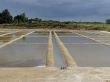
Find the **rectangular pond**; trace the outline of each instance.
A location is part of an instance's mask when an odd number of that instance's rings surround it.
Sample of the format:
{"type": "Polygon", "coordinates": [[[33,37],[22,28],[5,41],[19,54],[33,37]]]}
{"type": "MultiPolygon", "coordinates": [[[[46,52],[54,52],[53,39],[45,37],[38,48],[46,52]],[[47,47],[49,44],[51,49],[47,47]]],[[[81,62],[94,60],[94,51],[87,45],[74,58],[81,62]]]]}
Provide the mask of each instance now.
{"type": "Polygon", "coordinates": [[[78,66],[85,67],[110,67],[110,46],[108,46],[100,44],[76,44],[70,45],[72,44],[68,45],[70,44],[65,44],[72,56],[75,60],[78,65],[78,66]]]}
{"type": "MultiPolygon", "coordinates": [[[[39,37],[37,37],[27,36],[15,42],[13,42],[13,43],[2,48],[0,48],[0,67],[32,67],[41,66],[45,66],[46,57],[48,44],[47,41],[48,43],[48,37],[43,37],[45,38],[39,37]],[[39,42],[43,44],[35,44],[39,42]],[[47,43],[45,44],[42,43],[47,43]],[[20,44],[21,43],[23,44],[20,44]]],[[[19,35],[18,33],[17,35],[19,35]]]]}
{"type": "Polygon", "coordinates": [[[45,64],[45,57],[47,50],[47,45],[42,44],[44,45],[39,44],[41,45],[37,44],[38,45],[32,44],[23,44],[25,45],[21,44],[12,44],[10,45],[9,45],[5,47],[0,49],[0,67],[29,67],[44,66],[45,64]]]}

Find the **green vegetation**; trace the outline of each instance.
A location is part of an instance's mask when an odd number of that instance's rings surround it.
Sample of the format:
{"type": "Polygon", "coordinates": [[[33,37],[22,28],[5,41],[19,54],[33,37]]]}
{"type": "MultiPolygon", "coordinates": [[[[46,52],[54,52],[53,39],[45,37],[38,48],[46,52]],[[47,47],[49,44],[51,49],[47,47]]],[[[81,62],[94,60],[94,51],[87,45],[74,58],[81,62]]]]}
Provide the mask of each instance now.
{"type": "Polygon", "coordinates": [[[18,24],[28,22],[28,17],[26,17],[25,13],[23,13],[14,17],[14,21],[12,21],[16,24],[18,24]]]}
{"type": "Polygon", "coordinates": [[[23,13],[14,17],[12,16],[8,10],[9,9],[7,9],[3,10],[0,14],[0,24],[19,24],[28,22],[28,17],[26,17],[25,13],[23,13]]]}
{"type": "Polygon", "coordinates": [[[83,30],[106,30],[110,31],[110,24],[109,26],[110,22],[110,19],[108,19],[107,18],[106,23],[98,22],[83,22],[67,21],[57,21],[49,20],[45,20],[38,18],[33,18],[29,19],[26,15],[27,14],[23,13],[19,15],[13,17],[7,9],[3,10],[0,14],[0,28],[13,28],[13,29],[17,28],[22,29],[22,28],[26,29],[24,28],[31,29],[35,29],[39,28],[43,29],[41,28],[54,29],[68,29],[83,30]]]}
{"type": "Polygon", "coordinates": [[[110,19],[107,19],[106,22],[106,24],[110,24],[110,19]]]}
{"type": "Polygon", "coordinates": [[[3,13],[0,13],[0,24],[7,23],[12,23],[13,19],[13,18],[10,13],[7,9],[6,9],[1,12],[3,13]]]}

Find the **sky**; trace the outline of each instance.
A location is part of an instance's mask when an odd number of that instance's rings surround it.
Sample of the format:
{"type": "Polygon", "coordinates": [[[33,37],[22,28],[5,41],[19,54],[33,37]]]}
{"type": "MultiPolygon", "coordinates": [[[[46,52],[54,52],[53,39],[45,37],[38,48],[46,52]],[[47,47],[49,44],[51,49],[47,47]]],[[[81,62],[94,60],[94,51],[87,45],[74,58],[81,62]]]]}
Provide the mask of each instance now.
{"type": "Polygon", "coordinates": [[[39,18],[51,20],[55,20],[70,21],[104,21],[108,18],[110,18],[110,0],[0,0],[0,11],[2,11],[4,9],[9,9],[9,10],[13,16],[17,15],[18,14],[22,14],[20,13],[25,12],[28,17],[31,18],[37,17],[39,18]]]}

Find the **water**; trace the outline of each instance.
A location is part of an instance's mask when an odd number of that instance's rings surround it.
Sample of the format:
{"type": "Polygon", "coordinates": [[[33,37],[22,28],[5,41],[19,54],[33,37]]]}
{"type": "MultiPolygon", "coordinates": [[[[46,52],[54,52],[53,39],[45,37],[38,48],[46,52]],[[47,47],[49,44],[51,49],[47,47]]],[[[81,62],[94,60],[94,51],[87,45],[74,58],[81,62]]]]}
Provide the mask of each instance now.
{"type": "Polygon", "coordinates": [[[81,37],[79,35],[71,33],[62,33],[58,32],[58,34],[57,32],[58,36],[62,37],[65,36],[72,36],[81,37]]]}
{"type": "Polygon", "coordinates": [[[2,36],[0,37],[0,41],[3,41],[6,42],[4,41],[8,42],[14,39],[19,38],[17,36],[13,34],[9,34],[9,35],[2,36]]]}
{"type": "Polygon", "coordinates": [[[15,39],[19,37],[20,37],[20,36],[25,34],[25,32],[16,32],[18,33],[9,34],[4,36],[0,36],[0,43],[1,45],[5,43],[10,42],[10,41],[15,39]]]}
{"type": "Polygon", "coordinates": [[[27,44],[19,44],[15,43],[17,44],[12,44],[0,49],[0,67],[31,67],[40,66],[44,66],[45,64],[45,54],[47,51],[46,52],[47,45],[42,44],[44,45],[39,44],[41,45],[27,44]]]}
{"type": "MultiPolygon", "coordinates": [[[[45,66],[46,62],[46,58],[48,45],[48,34],[46,33],[39,33],[35,32],[13,43],[2,48],[0,48],[0,67],[32,67],[41,66],[45,66]]],[[[81,36],[73,33],[58,33],[60,36],[61,41],[63,42],[68,50],[71,54],[72,56],[75,60],[78,66],[83,67],[110,67],[110,46],[106,46],[106,45],[100,43],[96,44],[98,42],[96,42],[92,40],[81,36]],[[86,43],[88,44],[83,44],[86,43]],[[73,43],[75,44],[72,44],[73,43]]],[[[56,67],[60,68],[64,66],[66,66],[65,60],[63,55],[58,45],[54,36],[52,38],[53,46],[53,50],[55,62],[56,67]]],[[[87,32],[82,32],[80,33],[90,37],[95,38],[95,39],[103,41],[104,39],[106,42],[110,42],[110,37],[107,33],[107,35],[101,34],[97,32],[85,33],[87,32]]],[[[5,43],[17,38],[21,36],[22,35],[26,34],[28,32],[17,32],[19,33],[10,34],[3,37],[0,37],[0,43],[5,43]]]]}
{"type": "MultiPolygon", "coordinates": [[[[100,44],[95,44],[96,42],[87,38],[83,37],[75,37],[76,35],[74,36],[74,33],[73,36],[73,37],[60,37],[64,44],[65,43],[71,43],[69,44],[65,44],[65,45],[71,54],[72,56],[75,60],[78,65],[78,66],[85,67],[110,67],[110,54],[109,56],[110,50],[110,46],[107,46],[103,44],[98,43],[100,44]],[[80,44],[70,44],[72,43],[82,43],[80,44]],[[89,43],[87,44],[82,44],[84,43],[89,43]]],[[[109,40],[109,39],[108,35],[106,38],[105,36],[107,35],[103,35],[102,37],[102,34],[94,33],[87,33],[83,32],[85,33],[82,32],[81,34],[86,35],[90,37],[96,37],[97,40],[109,40]]]]}
{"type": "Polygon", "coordinates": [[[64,58],[62,53],[61,52],[59,47],[54,36],[53,37],[52,39],[53,43],[54,55],[56,66],[57,67],[61,68],[62,67],[66,66],[64,58]]]}
{"type": "Polygon", "coordinates": [[[43,32],[45,33],[38,33],[36,32],[31,34],[28,36],[39,37],[48,37],[48,33],[43,32]]]}
{"type": "Polygon", "coordinates": [[[46,41],[47,39],[47,37],[45,37],[42,39],[41,37],[35,38],[37,37],[31,37],[27,36],[27,37],[21,39],[15,42],[13,42],[13,43],[2,48],[0,48],[0,67],[32,67],[41,66],[45,66],[46,60],[45,61],[46,57],[48,44],[47,43],[48,41],[46,41]],[[42,44],[34,44],[35,43],[37,43],[38,42],[42,43],[42,44]],[[21,41],[22,44],[21,45],[19,41],[21,41]],[[44,43],[45,43],[47,44],[43,44],[44,43]],[[32,44],[30,43],[34,43],[32,44]]]}
{"type": "Polygon", "coordinates": [[[87,38],[83,37],[60,37],[61,40],[65,43],[96,43],[96,42],[87,38]]]}
{"type": "Polygon", "coordinates": [[[41,34],[37,33],[33,33],[15,42],[20,43],[38,43],[43,44],[44,43],[48,43],[48,35],[47,34],[43,34],[39,33],[41,34]]]}
{"type": "Polygon", "coordinates": [[[84,35],[94,39],[102,42],[103,43],[105,43],[110,44],[110,34],[98,32],[83,32],[86,33],[82,35],[84,35]]]}
{"type": "Polygon", "coordinates": [[[110,46],[108,46],[100,44],[81,44],[77,45],[79,44],[75,44],[73,45],[66,45],[66,47],[67,47],[69,51],[72,55],[78,65],[82,67],[110,67],[110,46]]]}
{"type": "Polygon", "coordinates": [[[25,37],[17,41],[17,42],[22,43],[22,42],[29,43],[48,43],[48,37],[36,37],[30,36],[32,37],[28,36],[26,37],[25,37]]]}

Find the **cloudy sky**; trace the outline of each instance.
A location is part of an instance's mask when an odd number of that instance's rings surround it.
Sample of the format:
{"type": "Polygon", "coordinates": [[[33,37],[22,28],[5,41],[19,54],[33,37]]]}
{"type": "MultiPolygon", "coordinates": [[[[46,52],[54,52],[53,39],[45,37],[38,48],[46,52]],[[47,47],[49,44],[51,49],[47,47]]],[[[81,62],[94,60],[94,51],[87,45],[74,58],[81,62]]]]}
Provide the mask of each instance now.
{"type": "Polygon", "coordinates": [[[37,17],[45,19],[49,19],[50,21],[50,19],[59,20],[69,20],[86,21],[103,21],[108,18],[110,18],[110,0],[0,0],[0,11],[2,11],[4,9],[9,9],[11,11],[12,15],[16,15],[21,13],[24,12],[31,18],[33,17],[37,17]]]}

